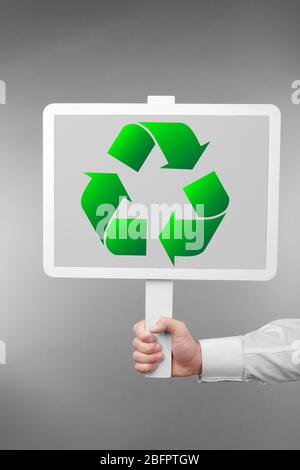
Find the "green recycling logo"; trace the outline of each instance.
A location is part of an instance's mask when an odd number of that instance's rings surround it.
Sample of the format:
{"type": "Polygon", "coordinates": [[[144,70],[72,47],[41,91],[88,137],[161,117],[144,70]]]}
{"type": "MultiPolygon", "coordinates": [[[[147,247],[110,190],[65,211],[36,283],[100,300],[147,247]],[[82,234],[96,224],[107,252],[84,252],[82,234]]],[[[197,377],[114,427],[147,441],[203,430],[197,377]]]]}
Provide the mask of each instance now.
{"type": "MultiPolygon", "coordinates": [[[[114,255],[147,256],[147,238],[148,222],[146,218],[122,218],[114,216],[123,198],[131,201],[130,197],[117,173],[104,173],[86,172],[90,179],[82,195],[81,206],[104,246],[114,255]]],[[[215,171],[213,171],[182,188],[197,218],[190,219],[176,218],[175,212],[172,213],[167,223],[159,234],[159,239],[171,262],[174,266],[176,257],[196,256],[205,251],[223,219],[229,203],[229,197],[215,171]],[[190,239],[184,234],[192,232],[195,234],[203,232],[202,243],[198,246],[190,245],[190,239]],[[205,217],[202,211],[205,207],[205,217]]],[[[163,169],[179,169],[192,170],[208,146],[209,142],[201,145],[191,128],[186,124],[179,122],[140,122],[136,124],[129,124],[123,127],[109,149],[107,153],[138,173],[156,143],[161,150],[166,160],[163,169]]]]}

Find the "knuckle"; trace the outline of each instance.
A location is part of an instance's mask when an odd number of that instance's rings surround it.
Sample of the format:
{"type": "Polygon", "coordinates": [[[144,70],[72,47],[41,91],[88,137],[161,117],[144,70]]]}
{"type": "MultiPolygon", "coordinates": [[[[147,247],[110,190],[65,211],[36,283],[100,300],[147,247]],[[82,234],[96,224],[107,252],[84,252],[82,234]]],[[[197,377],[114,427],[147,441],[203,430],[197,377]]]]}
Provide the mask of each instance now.
{"type": "Polygon", "coordinates": [[[146,346],[148,347],[146,348],[148,353],[152,353],[156,351],[155,350],[156,345],[154,344],[150,344],[146,346]]]}
{"type": "Polygon", "coordinates": [[[134,366],[136,370],[140,373],[144,374],[153,371],[156,367],[156,365],[154,364],[146,364],[136,363],[134,366]]]}
{"type": "Polygon", "coordinates": [[[149,371],[147,367],[147,365],[143,364],[135,364],[135,368],[138,372],[143,373],[145,373],[149,371]]]}
{"type": "Polygon", "coordinates": [[[147,358],[147,363],[151,364],[156,362],[157,360],[155,355],[149,355],[147,358]]]}
{"type": "Polygon", "coordinates": [[[139,364],[135,364],[134,366],[137,371],[141,373],[142,373],[142,371],[139,364]]]}
{"type": "Polygon", "coordinates": [[[140,354],[136,351],[134,351],[132,355],[134,361],[138,361],[139,355],[140,354]]]}

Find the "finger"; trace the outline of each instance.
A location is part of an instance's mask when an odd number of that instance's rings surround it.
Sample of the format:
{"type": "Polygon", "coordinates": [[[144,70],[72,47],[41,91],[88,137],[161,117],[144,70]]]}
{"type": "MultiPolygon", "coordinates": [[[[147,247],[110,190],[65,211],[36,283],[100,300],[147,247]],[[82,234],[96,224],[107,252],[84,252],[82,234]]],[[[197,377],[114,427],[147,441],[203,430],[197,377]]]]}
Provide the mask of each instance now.
{"type": "Polygon", "coordinates": [[[158,363],[162,361],[164,357],[163,353],[162,352],[154,354],[144,354],[138,351],[134,351],[133,356],[133,358],[134,362],[139,363],[147,364],[148,363],[158,363]]]}
{"type": "Polygon", "coordinates": [[[135,366],[134,366],[137,371],[144,374],[147,373],[154,371],[157,368],[158,364],[146,364],[136,363],[135,366]]]}
{"type": "Polygon", "coordinates": [[[133,330],[139,339],[144,342],[152,342],[152,343],[157,341],[155,336],[148,331],[145,330],[145,321],[143,320],[141,321],[140,321],[133,326],[133,330]]]}
{"type": "Polygon", "coordinates": [[[150,332],[155,334],[165,332],[171,333],[172,335],[181,336],[188,334],[188,330],[186,326],[183,322],[167,317],[161,317],[156,324],[151,329],[150,327],[150,332]]]}
{"type": "Polygon", "coordinates": [[[158,343],[146,343],[142,341],[139,338],[135,337],[131,345],[138,351],[145,354],[152,354],[156,352],[160,352],[162,349],[161,345],[158,343]]]}

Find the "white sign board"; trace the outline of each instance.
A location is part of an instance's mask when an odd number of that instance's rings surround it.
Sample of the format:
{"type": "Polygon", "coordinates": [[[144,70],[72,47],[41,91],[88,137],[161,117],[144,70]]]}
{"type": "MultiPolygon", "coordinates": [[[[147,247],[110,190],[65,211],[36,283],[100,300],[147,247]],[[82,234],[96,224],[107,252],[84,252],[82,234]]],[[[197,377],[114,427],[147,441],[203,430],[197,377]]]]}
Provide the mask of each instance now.
{"type": "Polygon", "coordinates": [[[173,97],[153,97],[145,104],[51,104],[44,110],[44,269],[48,275],[58,277],[122,278],[173,280],[177,279],[268,280],[276,274],[277,260],[280,138],[280,113],[277,107],[269,105],[209,104],[175,104],[173,97]]]}

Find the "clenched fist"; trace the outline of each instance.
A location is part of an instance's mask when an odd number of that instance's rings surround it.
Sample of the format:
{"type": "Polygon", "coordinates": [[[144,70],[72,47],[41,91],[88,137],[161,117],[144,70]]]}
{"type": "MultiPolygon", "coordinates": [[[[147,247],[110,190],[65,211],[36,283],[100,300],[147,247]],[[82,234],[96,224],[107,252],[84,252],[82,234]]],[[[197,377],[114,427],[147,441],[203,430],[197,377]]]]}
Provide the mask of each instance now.
{"type": "Polygon", "coordinates": [[[135,350],[133,353],[133,358],[135,365],[135,369],[139,372],[144,373],[148,373],[154,370],[164,358],[162,347],[158,342],[155,334],[166,332],[172,334],[172,377],[184,377],[201,374],[202,366],[201,353],[201,349],[199,341],[194,340],[185,324],[180,321],[166,317],[161,317],[154,327],[147,331],[145,329],[145,322],[141,321],[135,324],[133,328],[136,335],[132,343],[135,350]]]}

